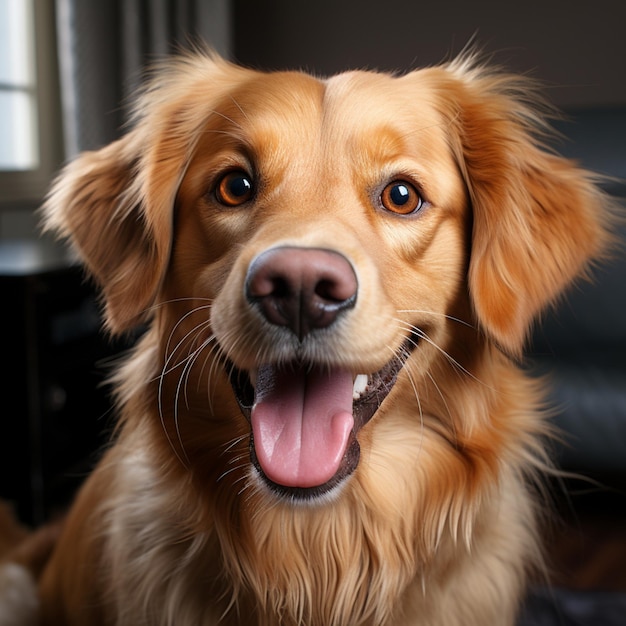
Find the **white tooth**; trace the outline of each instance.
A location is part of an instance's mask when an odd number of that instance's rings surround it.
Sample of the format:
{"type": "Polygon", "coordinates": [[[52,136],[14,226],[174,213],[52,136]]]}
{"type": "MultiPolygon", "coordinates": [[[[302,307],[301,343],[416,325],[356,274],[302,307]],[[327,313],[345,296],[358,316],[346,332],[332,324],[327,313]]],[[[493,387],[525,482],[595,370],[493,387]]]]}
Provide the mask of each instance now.
{"type": "Polygon", "coordinates": [[[249,378],[253,388],[256,388],[258,370],[257,369],[253,369],[248,372],[249,378]]]}
{"type": "Polygon", "coordinates": [[[367,387],[368,381],[368,376],[363,374],[356,376],[353,387],[353,399],[357,400],[367,387]]]}

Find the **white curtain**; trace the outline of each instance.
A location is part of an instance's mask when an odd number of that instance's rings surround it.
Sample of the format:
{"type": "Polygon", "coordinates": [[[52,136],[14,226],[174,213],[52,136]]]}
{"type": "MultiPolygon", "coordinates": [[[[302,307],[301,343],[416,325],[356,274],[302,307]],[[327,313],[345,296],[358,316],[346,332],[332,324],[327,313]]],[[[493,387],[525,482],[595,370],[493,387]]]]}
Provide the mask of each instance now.
{"type": "Polygon", "coordinates": [[[204,41],[226,57],[230,54],[231,36],[230,0],[117,0],[104,2],[77,0],[56,0],[58,41],[64,133],[67,159],[81,151],[97,148],[110,142],[119,135],[126,118],[128,100],[139,84],[145,67],[156,60],[199,41],[204,41]]]}

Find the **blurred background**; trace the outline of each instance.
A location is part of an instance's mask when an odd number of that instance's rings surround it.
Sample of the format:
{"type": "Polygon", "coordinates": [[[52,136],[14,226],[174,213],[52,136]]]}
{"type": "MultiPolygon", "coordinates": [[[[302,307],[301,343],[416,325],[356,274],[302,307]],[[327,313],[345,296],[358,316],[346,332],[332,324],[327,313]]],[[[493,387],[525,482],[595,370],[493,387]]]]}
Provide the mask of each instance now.
{"type": "MultiPolygon", "coordinates": [[[[563,135],[556,148],[606,176],[605,189],[623,204],[626,189],[626,1],[602,0],[580,3],[567,0],[484,1],[366,0],[266,1],[244,0],[0,0],[0,271],[5,362],[2,389],[0,452],[0,497],[13,501],[24,522],[39,523],[63,506],[90,467],[112,421],[102,364],[129,343],[112,341],[101,334],[98,299],[64,249],[38,235],[36,212],[55,172],[78,152],[103,146],[123,133],[130,97],[139,84],[146,64],[202,40],[230,59],[261,69],[302,69],[321,75],[361,67],[401,72],[451,59],[473,40],[494,63],[544,81],[546,97],[567,115],[558,125],[563,135]]],[[[622,253],[598,272],[594,284],[580,286],[537,330],[529,354],[529,369],[552,377],[556,424],[563,429],[565,444],[554,448],[561,469],[590,476],[599,483],[566,480],[571,496],[554,496],[566,523],[553,545],[559,559],[556,580],[569,588],[626,589],[626,352],[626,262],[622,253]]]]}

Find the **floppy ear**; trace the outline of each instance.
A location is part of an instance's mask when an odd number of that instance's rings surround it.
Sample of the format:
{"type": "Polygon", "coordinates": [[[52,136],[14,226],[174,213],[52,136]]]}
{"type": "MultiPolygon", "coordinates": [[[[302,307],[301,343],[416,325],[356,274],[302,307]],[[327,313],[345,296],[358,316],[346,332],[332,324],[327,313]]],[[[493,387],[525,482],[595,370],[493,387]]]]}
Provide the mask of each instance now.
{"type": "Polygon", "coordinates": [[[540,140],[546,125],[532,104],[526,104],[533,84],[522,79],[470,67],[462,60],[449,66],[457,81],[456,136],[453,141],[456,157],[467,184],[473,212],[469,282],[470,295],[478,322],[486,334],[508,353],[519,356],[533,320],[544,307],[553,302],[573,279],[586,273],[590,262],[601,254],[608,242],[608,203],[603,193],[595,186],[592,175],[569,161],[545,150],[540,140]]]}
{"type": "Polygon", "coordinates": [[[86,152],[66,167],[56,181],[43,208],[45,228],[69,238],[88,270],[102,290],[106,307],[106,322],[112,332],[121,332],[138,323],[153,300],[169,253],[171,212],[172,190],[167,193],[167,200],[157,207],[148,205],[142,187],[142,154],[143,142],[136,131],[96,152],[86,152]]]}
{"type": "Polygon", "coordinates": [[[84,153],[66,167],[56,181],[43,208],[45,228],[70,239],[88,270],[101,288],[104,296],[107,327],[113,332],[123,332],[145,319],[155,299],[169,260],[172,234],[173,212],[177,191],[203,124],[210,113],[210,105],[223,84],[228,83],[227,63],[209,53],[190,55],[168,63],[155,76],[136,106],[136,127],[121,139],[97,151],[84,153]]]}

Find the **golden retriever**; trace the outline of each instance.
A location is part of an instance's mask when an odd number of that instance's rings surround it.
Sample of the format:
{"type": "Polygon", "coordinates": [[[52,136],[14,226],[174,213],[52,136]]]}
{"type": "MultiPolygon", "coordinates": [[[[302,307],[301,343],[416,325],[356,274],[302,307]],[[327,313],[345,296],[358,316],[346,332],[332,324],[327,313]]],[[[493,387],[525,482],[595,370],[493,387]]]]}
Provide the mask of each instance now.
{"type": "Polygon", "coordinates": [[[524,375],[518,363],[531,323],[604,249],[608,239],[606,202],[590,174],[544,148],[545,121],[528,81],[483,66],[470,54],[443,65],[396,76],[358,70],[322,80],[299,72],[264,73],[239,67],[207,53],[196,53],[166,62],[139,97],[132,129],[123,138],[66,166],[44,206],[47,227],[69,238],[102,291],[108,330],[118,334],[145,322],[147,330],[115,377],[121,419],[114,441],[78,496],[40,586],[43,625],[310,625],[512,626],[529,571],[540,558],[532,480],[545,465],[542,385],[524,375]]]}

